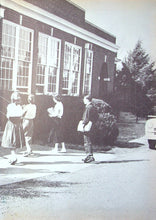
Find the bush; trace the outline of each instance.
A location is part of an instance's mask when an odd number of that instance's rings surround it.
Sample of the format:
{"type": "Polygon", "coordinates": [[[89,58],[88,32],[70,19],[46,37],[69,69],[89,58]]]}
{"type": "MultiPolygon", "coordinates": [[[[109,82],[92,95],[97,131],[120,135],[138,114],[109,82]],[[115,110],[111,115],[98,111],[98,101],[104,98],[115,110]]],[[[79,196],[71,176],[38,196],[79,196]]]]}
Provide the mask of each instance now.
{"type": "Polygon", "coordinates": [[[116,118],[112,112],[112,110],[111,106],[102,100],[97,99],[93,99],[93,104],[96,108],[99,116],[95,126],[95,130],[92,137],[92,141],[93,143],[102,145],[105,144],[110,144],[112,145],[117,138],[119,132],[116,121],[116,118]]]}

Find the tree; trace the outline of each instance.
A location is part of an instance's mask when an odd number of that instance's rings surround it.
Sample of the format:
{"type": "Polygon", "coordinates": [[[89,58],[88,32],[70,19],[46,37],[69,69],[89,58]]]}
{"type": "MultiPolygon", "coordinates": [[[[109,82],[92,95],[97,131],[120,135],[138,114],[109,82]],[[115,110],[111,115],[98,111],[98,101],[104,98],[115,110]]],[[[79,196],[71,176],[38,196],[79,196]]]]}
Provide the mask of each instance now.
{"type": "Polygon", "coordinates": [[[129,111],[133,112],[137,117],[138,119],[138,116],[146,116],[149,112],[151,109],[153,104],[151,102],[147,96],[147,91],[151,88],[153,87],[154,75],[155,70],[154,67],[154,62],[150,62],[150,58],[148,54],[146,54],[146,53],[142,47],[142,42],[138,41],[133,51],[129,52],[127,59],[126,57],[124,62],[122,62],[123,66],[121,70],[116,73],[114,85],[115,87],[115,92],[116,96],[115,98],[120,108],[120,110],[129,111]]]}
{"type": "Polygon", "coordinates": [[[142,42],[139,40],[136,44],[134,50],[129,52],[128,56],[123,63],[124,68],[128,67],[127,68],[132,78],[135,82],[139,83],[142,87],[143,88],[148,89],[146,90],[151,89],[148,87],[151,87],[151,82],[153,79],[155,70],[154,67],[155,62],[150,62],[150,57],[145,51],[142,47],[142,42]]]}

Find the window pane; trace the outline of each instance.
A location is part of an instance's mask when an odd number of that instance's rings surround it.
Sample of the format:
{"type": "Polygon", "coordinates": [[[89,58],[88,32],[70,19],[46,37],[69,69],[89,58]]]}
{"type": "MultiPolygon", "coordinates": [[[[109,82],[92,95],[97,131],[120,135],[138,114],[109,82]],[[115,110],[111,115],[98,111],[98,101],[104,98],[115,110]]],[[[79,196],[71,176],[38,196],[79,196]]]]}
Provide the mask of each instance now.
{"type": "Polygon", "coordinates": [[[79,91],[80,72],[81,62],[81,48],[77,46],[72,44],[67,43],[65,44],[64,61],[63,79],[62,93],[64,94],[73,95],[78,95],[79,91]]]}
{"type": "Polygon", "coordinates": [[[37,74],[37,83],[36,88],[37,86],[37,92],[42,93],[44,93],[45,90],[47,94],[48,93],[56,93],[58,90],[58,86],[60,62],[60,44],[61,46],[60,40],[44,34],[39,33],[39,42],[38,46],[39,50],[38,55],[37,74]]]}
{"type": "Polygon", "coordinates": [[[17,77],[18,75],[17,80],[17,86],[19,87],[23,87],[27,88],[28,84],[29,70],[29,63],[24,61],[19,61],[18,66],[18,68],[17,77]]]}
{"type": "Polygon", "coordinates": [[[12,90],[13,69],[13,63],[15,56],[15,49],[16,31],[16,27],[10,24],[11,23],[5,23],[3,20],[2,31],[2,50],[0,66],[0,88],[3,89],[12,90]]]}
{"type": "Polygon", "coordinates": [[[92,73],[93,57],[93,51],[86,49],[85,56],[85,65],[84,80],[83,93],[85,94],[89,94],[91,91],[91,85],[92,73]]]}
{"type": "Polygon", "coordinates": [[[47,57],[48,41],[48,37],[45,35],[39,34],[38,49],[38,62],[39,64],[43,64],[46,65],[47,63],[47,57]]]}
{"type": "Polygon", "coordinates": [[[38,93],[44,93],[45,76],[46,74],[47,58],[48,42],[48,37],[46,35],[40,34],[39,33],[38,48],[38,60],[37,69],[37,73],[36,78],[37,76],[36,91],[38,93]]]}
{"type": "Polygon", "coordinates": [[[62,86],[62,90],[64,94],[68,94],[69,86],[69,77],[71,66],[72,49],[72,46],[69,44],[65,44],[65,48],[64,59],[64,68],[63,75],[62,86]]]}
{"type": "Polygon", "coordinates": [[[17,77],[17,88],[25,88],[27,92],[27,90],[29,85],[30,69],[31,62],[32,50],[32,32],[29,30],[23,27],[20,27],[19,38],[18,58],[18,62],[17,77]]]}
{"type": "Polygon", "coordinates": [[[71,81],[72,83],[71,88],[71,92],[73,95],[78,94],[78,89],[80,73],[80,52],[81,52],[79,48],[75,48],[74,46],[73,51],[73,66],[72,64],[73,70],[71,76],[71,81]]]}
{"type": "Polygon", "coordinates": [[[57,76],[57,68],[53,67],[49,67],[48,80],[48,91],[50,92],[54,92],[55,94],[56,90],[57,76]]]}
{"type": "Polygon", "coordinates": [[[78,77],[79,73],[75,71],[73,71],[72,74],[72,79],[71,77],[72,83],[72,94],[77,94],[78,84],[78,77]]]}
{"type": "Polygon", "coordinates": [[[37,83],[41,85],[44,85],[45,71],[45,65],[42,65],[38,64],[37,69],[37,83]]]}
{"type": "Polygon", "coordinates": [[[32,49],[32,43],[33,31],[24,27],[18,25],[12,22],[5,20],[3,20],[2,29],[2,51],[0,65],[0,88],[9,90],[16,89],[20,89],[22,91],[28,92],[28,85],[30,74],[31,68],[30,70],[31,65],[32,49]]]}
{"type": "Polygon", "coordinates": [[[1,89],[5,89],[12,90],[12,85],[13,69],[13,60],[7,58],[3,58],[2,56],[1,60],[0,69],[0,87],[1,89]]]}
{"type": "Polygon", "coordinates": [[[49,50],[49,54],[48,59],[49,63],[48,80],[48,87],[47,89],[48,93],[54,93],[58,92],[58,87],[59,69],[60,53],[60,41],[58,39],[50,37],[49,45],[50,44],[49,50]]]}

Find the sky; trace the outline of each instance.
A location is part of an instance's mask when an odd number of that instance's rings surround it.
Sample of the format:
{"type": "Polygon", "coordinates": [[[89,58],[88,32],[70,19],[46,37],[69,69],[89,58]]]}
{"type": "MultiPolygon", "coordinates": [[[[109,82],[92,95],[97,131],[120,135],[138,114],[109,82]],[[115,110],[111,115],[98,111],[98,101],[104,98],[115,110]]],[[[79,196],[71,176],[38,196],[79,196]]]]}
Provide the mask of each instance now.
{"type": "MultiPolygon", "coordinates": [[[[118,58],[123,61],[127,57],[128,53],[134,49],[136,44],[138,40],[142,40],[142,46],[146,53],[150,55],[152,61],[156,61],[156,0],[70,0],[85,10],[86,14],[86,19],[97,26],[108,32],[116,37],[116,43],[119,47],[118,54],[118,58]]],[[[120,63],[118,66],[120,67],[120,63]]]]}

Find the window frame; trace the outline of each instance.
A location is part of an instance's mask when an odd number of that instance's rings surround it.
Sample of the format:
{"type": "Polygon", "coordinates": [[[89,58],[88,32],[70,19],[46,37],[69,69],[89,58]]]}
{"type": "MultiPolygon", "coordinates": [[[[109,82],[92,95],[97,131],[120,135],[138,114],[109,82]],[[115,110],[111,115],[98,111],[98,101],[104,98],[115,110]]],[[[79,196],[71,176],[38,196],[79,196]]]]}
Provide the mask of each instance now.
{"type": "Polygon", "coordinates": [[[93,50],[86,48],[85,49],[85,56],[84,65],[84,69],[83,84],[83,94],[87,94],[91,93],[92,78],[93,66],[93,57],[94,55],[93,50]],[[89,67],[91,68],[90,72],[90,76],[89,85],[86,86],[85,82],[86,84],[86,80],[87,70],[86,72],[87,66],[87,62],[88,58],[87,56],[88,52],[92,54],[91,66],[89,67]],[[88,91],[86,93],[86,89],[84,88],[88,87],[88,91]]]}
{"type": "MultiPolygon", "coordinates": [[[[38,47],[39,49],[40,40],[40,36],[45,38],[47,41],[47,50],[45,54],[46,54],[46,60],[45,64],[41,64],[41,65],[45,67],[45,74],[43,75],[44,77],[44,82],[41,84],[36,82],[36,87],[38,86],[42,86],[43,88],[43,92],[37,92],[36,90],[36,94],[39,95],[45,94],[46,95],[53,95],[54,93],[58,93],[59,91],[60,74],[60,70],[61,54],[61,39],[51,36],[41,32],[39,32],[38,37],[38,47]],[[48,84],[49,86],[48,80],[49,72],[51,67],[54,68],[56,67],[57,71],[56,72],[56,90],[51,92],[48,91],[48,84]],[[52,41],[57,42],[59,46],[58,54],[56,54],[58,62],[58,66],[50,65],[51,62],[50,49],[52,45],[52,41]]],[[[38,61],[37,62],[37,69],[40,64],[38,61]]],[[[37,78],[37,73],[36,76],[37,78]]],[[[51,85],[52,87],[52,84],[51,85]]]]}
{"type": "Polygon", "coordinates": [[[68,88],[63,88],[63,75],[62,76],[62,95],[65,96],[79,96],[80,92],[80,86],[81,70],[82,54],[82,47],[68,42],[66,41],[65,40],[64,47],[64,57],[63,68],[63,72],[62,74],[65,74],[65,70],[68,71],[69,74],[68,79],[68,88]],[[71,58],[70,62],[70,66],[68,70],[67,68],[66,70],[65,65],[66,58],[65,60],[66,53],[66,49],[65,51],[66,46],[72,47],[71,48],[71,53],[70,58],[71,58]],[[73,60],[74,49],[81,51],[80,52],[78,56],[79,64],[78,62],[79,67],[78,65],[78,71],[74,71],[73,66],[74,63],[73,60]],[[72,92],[72,77],[73,72],[77,72],[78,73],[77,84],[77,89],[76,93],[72,92]],[[65,91],[67,91],[67,93],[63,93],[63,89],[65,91]]]}
{"type": "MultiPolygon", "coordinates": [[[[34,31],[31,29],[21,25],[15,23],[7,20],[3,19],[2,26],[2,43],[3,41],[3,25],[10,25],[10,26],[15,28],[14,43],[13,54],[14,52],[14,57],[11,56],[7,58],[13,62],[12,75],[11,85],[10,88],[2,88],[2,90],[8,90],[10,91],[19,89],[18,90],[22,93],[27,93],[25,94],[31,93],[32,72],[32,68],[33,52],[33,47],[34,31]],[[20,31],[23,30],[29,31],[29,35],[31,32],[31,40],[29,43],[31,44],[30,53],[30,59],[28,63],[29,65],[28,79],[27,86],[18,86],[18,81],[17,83],[18,77],[18,69],[20,61],[19,56],[19,51],[20,47],[19,43],[20,39],[20,31]],[[27,89],[25,90],[27,91],[21,91],[19,90],[23,88],[27,89]]],[[[5,47],[6,46],[8,48],[12,48],[12,46],[12,45],[8,45],[4,45],[4,49],[5,47]]],[[[3,83],[2,81],[7,81],[7,78],[2,79],[1,82],[3,83]]],[[[1,59],[5,58],[5,55],[4,57],[2,53],[1,55],[1,59]]],[[[1,71],[3,71],[2,65],[1,67],[1,71]]],[[[6,32],[5,35],[7,34],[6,32]]],[[[9,38],[9,33],[8,36],[9,38]]],[[[10,36],[12,36],[11,34],[10,36]]],[[[2,46],[3,47],[3,43],[2,46]]],[[[20,78],[20,75],[19,76],[20,78]]]]}

